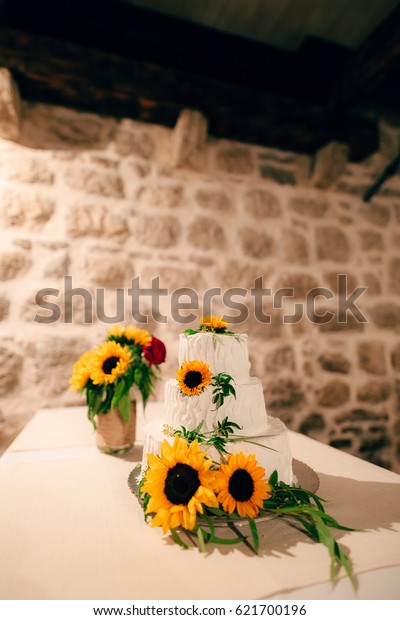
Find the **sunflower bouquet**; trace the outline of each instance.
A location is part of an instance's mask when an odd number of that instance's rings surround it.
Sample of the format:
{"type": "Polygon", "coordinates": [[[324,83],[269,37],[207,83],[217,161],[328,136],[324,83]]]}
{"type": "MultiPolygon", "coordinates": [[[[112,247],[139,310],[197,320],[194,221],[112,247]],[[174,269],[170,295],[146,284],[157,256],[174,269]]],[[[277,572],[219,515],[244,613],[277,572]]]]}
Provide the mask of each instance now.
{"type": "Polygon", "coordinates": [[[124,421],[129,421],[131,409],[130,400],[130,390],[135,384],[140,392],[145,406],[158,376],[159,365],[166,360],[166,349],[164,343],[145,330],[130,325],[126,327],[115,325],[108,332],[107,339],[95,349],[85,352],[74,365],[70,382],[70,389],[86,393],[86,400],[88,407],[88,417],[96,429],[95,416],[106,414],[117,406],[124,421]]]}
{"type": "Polygon", "coordinates": [[[148,454],[148,467],[140,482],[138,494],[146,517],[152,527],[161,527],[164,534],[170,533],[174,541],[183,548],[188,549],[190,544],[195,544],[204,553],[207,543],[230,545],[243,543],[255,553],[259,552],[259,536],[257,522],[260,517],[272,515],[285,519],[290,525],[303,532],[312,539],[325,545],[329,552],[331,560],[331,578],[333,582],[342,565],[355,588],[355,582],[349,558],[334,538],[329,528],[351,531],[325,512],[322,499],[314,493],[295,485],[291,486],[279,481],[276,470],[267,478],[264,468],[258,464],[255,455],[238,452],[230,454],[226,452],[221,463],[215,463],[203,449],[197,436],[183,436],[177,430],[172,444],[166,439],[162,442],[159,455],[148,454]],[[242,527],[244,519],[248,523],[250,535],[246,535],[242,527]]]}

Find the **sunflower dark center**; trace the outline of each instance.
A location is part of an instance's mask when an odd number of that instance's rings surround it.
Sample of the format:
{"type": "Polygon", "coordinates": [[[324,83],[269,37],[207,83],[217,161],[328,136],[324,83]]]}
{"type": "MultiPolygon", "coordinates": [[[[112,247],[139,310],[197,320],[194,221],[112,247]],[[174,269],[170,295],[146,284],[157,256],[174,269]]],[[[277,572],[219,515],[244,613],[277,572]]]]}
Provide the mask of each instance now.
{"type": "Polygon", "coordinates": [[[237,469],[230,478],[228,487],[230,495],[237,501],[248,501],[251,497],[254,491],[254,483],[252,478],[248,471],[243,469],[237,469]]]}
{"type": "Polygon", "coordinates": [[[200,482],[197,471],[189,465],[178,463],[170,469],[167,475],[164,488],[164,493],[169,501],[174,504],[187,504],[200,486],[200,482]]]}
{"type": "Polygon", "coordinates": [[[116,367],[120,359],[120,358],[115,356],[111,356],[105,360],[102,365],[102,369],[105,374],[111,374],[112,370],[116,367]]]}
{"type": "Polygon", "coordinates": [[[201,372],[197,371],[190,371],[186,373],[184,380],[184,384],[189,388],[194,388],[201,384],[202,382],[202,376],[201,372]]]}

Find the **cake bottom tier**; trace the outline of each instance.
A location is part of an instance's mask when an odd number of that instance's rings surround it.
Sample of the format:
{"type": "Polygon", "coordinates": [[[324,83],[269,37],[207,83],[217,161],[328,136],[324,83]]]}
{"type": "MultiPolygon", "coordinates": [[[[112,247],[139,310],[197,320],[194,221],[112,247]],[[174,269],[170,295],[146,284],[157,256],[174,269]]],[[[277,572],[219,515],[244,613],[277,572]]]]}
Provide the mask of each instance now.
{"type": "MultiPolygon", "coordinates": [[[[268,428],[263,435],[249,438],[252,443],[244,440],[227,444],[228,451],[232,453],[241,451],[246,454],[255,454],[257,461],[265,470],[267,478],[275,470],[277,470],[279,479],[287,484],[293,484],[292,458],[287,428],[280,419],[268,417],[268,428]]],[[[151,420],[144,428],[145,434],[141,477],[147,467],[147,453],[159,455],[161,443],[166,438],[162,431],[165,421],[164,417],[151,420]]],[[[220,461],[219,454],[212,448],[207,451],[212,459],[216,461],[220,461]]],[[[173,438],[169,437],[168,441],[172,444],[173,438]]],[[[246,435],[242,431],[240,435],[246,435]]]]}

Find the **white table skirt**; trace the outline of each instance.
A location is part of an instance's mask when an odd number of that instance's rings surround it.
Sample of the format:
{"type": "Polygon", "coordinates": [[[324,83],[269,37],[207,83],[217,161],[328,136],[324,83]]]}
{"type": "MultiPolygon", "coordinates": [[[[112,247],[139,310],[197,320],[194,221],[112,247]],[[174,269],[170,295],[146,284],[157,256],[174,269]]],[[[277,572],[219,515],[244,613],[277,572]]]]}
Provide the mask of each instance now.
{"type": "MultiPolygon", "coordinates": [[[[328,500],[327,510],[342,523],[367,530],[363,532],[338,533],[338,539],[350,552],[359,581],[358,595],[354,594],[348,581],[341,578],[334,589],[329,581],[329,558],[325,547],[314,543],[279,519],[268,522],[262,529],[260,556],[255,556],[242,546],[231,548],[211,547],[206,556],[195,550],[185,551],[144,523],[142,510],[126,485],[129,473],[141,456],[140,442],[131,454],[121,458],[101,454],[95,447],[92,427],[86,418],[85,407],[40,410],[0,459],[0,599],[107,599],[111,600],[170,599],[323,599],[346,598],[399,599],[400,590],[400,476],[295,433],[289,433],[294,457],[310,465],[320,476],[320,495],[328,500]]],[[[150,403],[146,416],[159,414],[161,405],[150,403]]],[[[140,441],[143,413],[138,411],[138,437],[140,441]]]]}

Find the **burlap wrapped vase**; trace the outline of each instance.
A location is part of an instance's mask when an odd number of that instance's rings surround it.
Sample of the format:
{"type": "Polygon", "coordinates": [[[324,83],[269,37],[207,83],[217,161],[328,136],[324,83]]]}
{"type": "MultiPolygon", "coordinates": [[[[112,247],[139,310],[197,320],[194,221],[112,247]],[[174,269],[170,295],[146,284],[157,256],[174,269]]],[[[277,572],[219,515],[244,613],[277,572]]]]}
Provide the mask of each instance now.
{"type": "Polygon", "coordinates": [[[131,412],[129,421],[125,421],[121,416],[118,407],[110,411],[106,414],[96,416],[96,443],[98,448],[103,452],[109,454],[122,454],[130,451],[134,444],[136,433],[136,401],[132,401],[131,406],[131,412]]]}

